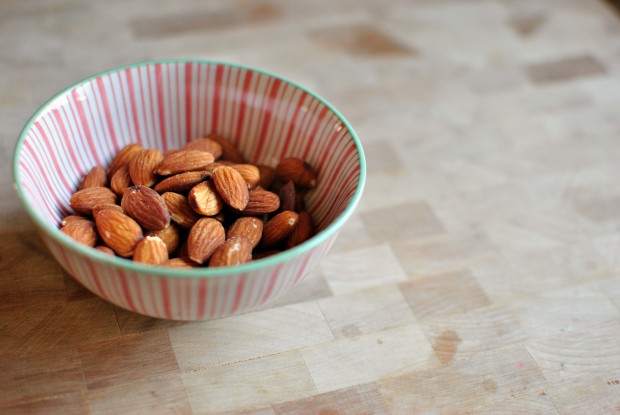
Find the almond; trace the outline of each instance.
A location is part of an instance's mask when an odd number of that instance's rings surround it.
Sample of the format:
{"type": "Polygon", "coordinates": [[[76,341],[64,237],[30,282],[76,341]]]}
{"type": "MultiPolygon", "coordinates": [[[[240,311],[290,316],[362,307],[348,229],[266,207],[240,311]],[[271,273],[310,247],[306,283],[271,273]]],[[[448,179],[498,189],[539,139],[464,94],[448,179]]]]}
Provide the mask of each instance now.
{"type": "Polygon", "coordinates": [[[235,170],[239,172],[247,184],[249,189],[253,189],[258,184],[260,177],[260,173],[257,167],[253,165],[249,164],[236,164],[232,166],[235,170]]]}
{"type": "Polygon", "coordinates": [[[142,151],[133,157],[133,159],[129,162],[128,167],[130,178],[134,185],[141,185],[149,187],[153,186],[155,183],[157,178],[154,172],[154,170],[164,158],[163,154],[159,151],[155,149],[150,149],[142,151]]]}
{"type": "Polygon", "coordinates": [[[235,163],[244,163],[245,161],[242,154],[239,151],[231,142],[224,138],[215,134],[212,134],[207,137],[216,142],[222,147],[222,152],[221,159],[231,161],[235,163]]]}
{"type": "Polygon", "coordinates": [[[91,247],[95,247],[98,238],[96,230],[95,223],[89,220],[74,220],[69,223],[61,228],[60,230],[67,235],[76,241],[84,245],[91,247]]]}
{"type": "Polygon", "coordinates": [[[253,217],[241,217],[234,222],[229,229],[227,235],[228,239],[241,236],[247,238],[251,243],[253,249],[257,246],[261,239],[263,230],[263,223],[260,219],[253,217]]]}
{"type": "Polygon", "coordinates": [[[181,173],[167,178],[158,183],[153,189],[159,193],[171,192],[180,193],[184,193],[186,192],[199,183],[210,178],[212,173],[205,171],[197,171],[193,172],[181,173]]]}
{"type": "Polygon", "coordinates": [[[292,232],[298,221],[298,215],[296,212],[288,211],[284,211],[275,216],[264,225],[263,230],[263,235],[261,241],[261,246],[264,248],[268,248],[273,246],[283,240],[292,232]]]}
{"type": "Polygon", "coordinates": [[[217,168],[221,166],[227,166],[231,167],[236,165],[236,163],[229,161],[224,160],[220,160],[213,163],[206,167],[206,171],[207,171],[212,174],[215,170],[217,168]]]}
{"type": "Polygon", "coordinates": [[[132,186],[129,170],[127,166],[121,166],[112,176],[110,182],[110,186],[112,190],[117,196],[122,197],[124,193],[128,188],[132,186]]]}
{"type": "Polygon", "coordinates": [[[259,180],[259,185],[266,189],[269,189],[275,177],[275,168],[265,165],[257,165],[259,172],[260,179],[259,180]]]}
{"type": "Polygon", "coordinates": [[[169,149],[163,152],[164,157],[178,152],[182,150],[179,149],[169,149]]]}
{"type": "Polygon", "coordinates": [[[95,220],[97,216],[102,210],[110,209],[115,210],[121,213],[125,213],[124,212],[121,206],[115,204],[109,203],[103,203],[95,206],[92,211],[92,215],[95,220]]]}
{"type": "Polygon", "coordinates": [[[116,195],[109,189],[104,187],[90,187],[79,191],[73,194],[69,203],[72,208],[78,213],[84,215],[92,215],[92,210],[96,205],[104,203],[115,203],[117,199],[116,195]]]}
{"type": "Polygon", "coordinates": [[[261,188],[257,188],[250,192],[249,193],[249,199],[246,207],[242,213],[250,215],[257,215],[275,212],[280,206],[280,200],[277,194],[265,190],[261,188]]]}
{"type": "Polygon", "coordinates": [[[137,222],[125,214],[112,210],[104,210],[98,213],[96,221],[97,230],[105,243],[108,246],[117,254],[124,257],[132,257],[135,246],[143,237],[142,230],[137,222]]]}
{"type": "Polygon", "coordinates": [[[82,220],[86,220],[88,221],[89,219],[83,216],[75,215],[70,215],[62,219],[60,225],[61,227],[65,226],[72,222],[82,220]]]}
{"type": "Polygon", "coordinates": [[[160,264],[161,266],[173,268],[187,268],[189,269],[199,267],[199,265],[192,261],[188,259],[182,258],[173,258],[167,260],[160,264]]]}
{"type": "Polygon", "coordinates": [[[217,214],[210,217],[218,221],[223,224],[225,223],[225,216],[223,211],[222,211],[217,214]]]}
{"type": "Polygon", "coordinates": [[[134,261],[150,265],[157,265],[162,263],[168,259],[168,251],[166,246],[162,239],[156,236],[147,236],[136,244],[133,257],[134,261]]]}
{"type": "Polygon", "coordinates": [[[197,213],[207,216],[212,216],[218,214],[223,208],[224,204],[215,187],[214,182],[206,181],[197,185],[190,190],[188,197],[189,206],[197,213]]]}
{"type": "Polygon", "coordinates": [[[176,251],[180,243],[181,239],[181,234],[179,228],[175,224],[171,223],[169,226],[162,230],[156,231],[152,231],[148,232],[147,236],[156,236],[162,239],[167,248],[169,256],[176,251]]]}
{"type": "Polygon", "coordinates": [[[155,169],[155,173],[163,176],[167,176],[190,171],[196,171],[203,170],[210,164],[214,162],[214,158],[212,154],[207,152],[192,150],[190,151],[180,151],[169,155],[164,158],[155,169]]]}
{"type": "Polygon", "coordinates": [[[132,159],[143,150],[143,146],[136,144],[129,144],[122,149],[114,158],[111,163],[108,169],[108,176],[110,180],[119,169],[124,166],[127,166],[132,159]]]}
{"type": "Polygon", "coordinates": [[[289,210],[290,211],[295,211],[296,197],[295,188],[293,182],[289,180],[286,184],[281,187],[279,191],[280,206],[283,211],[289,210]]]}
{"type": "Polygon", "coordinates": [[[249,198],[249,194],[247,185],[241,174],[232,167],[224,166],[220,166],[213,172],[213,180],[216,188],[219,194],[225,203],[235,209],[242,210],[247,206],[249,198]]]}
{"type": "Polygon", "coordinates": [[[237,236],[227,240],[215,250],[209,261],[209,266],[211,267],[232,266],[242,264],[248,262],[252,259],[252,244],[250,240],[242,236],[237,236]]]}
{"type": "Polygon", "coordinates": [[[225,240],[225,230],[221,223],[214,219],[210,218],[201,218],[190,230],[187,242],[187,250],[189,258],[196,263],[203,264],[210,258],[213,253],[225,240]]]}
{"type": "Polygon", "coordinates": [[[108,181],[106,170],[100,166],[95,166],[85,175],[83,180],[78,188],[80,190],[91,187],[107,187],[108,181]]]}
{"type": "Polygon", "coordinates": [[[253,260],[257,260],[265,258],[281,253],[281,251],[272,249],[268,249],[266,250],[260,250],[253,253],[253,260]]]}
{"type": "Polygon", "coordinates": [[[292,248],[306,241],[313,235],[314,231],[312,223],[311,217],[306,210],[299,212],[298,217],[298,221],[296,225],[293,230],[288,237],[285,245],[286,249],[292,248]]]}
{"type": "Polygon", "coordinates": [[[165,192],[162,196],[170,215],[170,219],[181,227],[187,229],[191,228],[200,217],[200,216],[195,213],[187,198],[181,194],[170,192],[165,192]]]}
{"type": "Polygon", "coordinates": [[[115,255],[114,251],[110,248],[106,246],[102,245],[98,246],[96,246],[95,249],[108,255],[114,257],[115,255]]]}
{"type": "Polygon", "coordinates": [[[296,157],[291,157],[281,160],[276,168],[275,173],[278,178],[284,181],[293,181],[295,185],[304,188],[313,188],[316,184],[316,173],[311,165],[296,157]]]}
{"type": "Polygon", "coordinates": [[[305,194],[302,192],[296,191],[295,210],[295,211],[300,212],[304,210],[305,210],[305,194]]]}
{"type": "Polygon", "coordinates": [[[213,155],[215,160],[219,159],[222,155],[222,146],[217,142],[207,137],[202,138],[194,139],[181,148],[182,151],[196,150],[209,152],[213,155]]]}
{"type": "Polygon", "coordinates": [[[170,216],[164,199],[155,191],[145,186],[133,186],[126,191],[121,201],[121,205],[126,214],[138,222],[144,228],[148,230],[160,230],[166,228],[170,222],[170,216]]]}

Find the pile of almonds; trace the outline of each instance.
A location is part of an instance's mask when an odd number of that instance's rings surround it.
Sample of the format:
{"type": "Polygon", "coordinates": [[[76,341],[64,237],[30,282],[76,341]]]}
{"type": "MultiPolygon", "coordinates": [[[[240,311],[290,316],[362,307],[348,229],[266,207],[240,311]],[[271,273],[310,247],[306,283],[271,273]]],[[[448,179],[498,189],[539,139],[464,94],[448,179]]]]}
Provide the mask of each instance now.
{"type": "Polygon", "coordinates": [[[316,173],[309,164],[298,158],[285,158],[275,167],[248,164],[235,146],[221,136],[212,135],[192,141],[180,149],[161,152],[155,149],[145,149],[137,144],[129,144],[117,154],[106,171],[102,166],[93,167],[84,177],[77,191],[70,199],[70,205],[76,213],[63,219],[60,230],[75,240],[110,255],[116,255],[146,264],[182,268],[206,266],[213,267],[235,265],[272,255],[300,244],[312,236],[314,231],[310,216],[305,209],[304,194],[316,185],[316,173]]]}

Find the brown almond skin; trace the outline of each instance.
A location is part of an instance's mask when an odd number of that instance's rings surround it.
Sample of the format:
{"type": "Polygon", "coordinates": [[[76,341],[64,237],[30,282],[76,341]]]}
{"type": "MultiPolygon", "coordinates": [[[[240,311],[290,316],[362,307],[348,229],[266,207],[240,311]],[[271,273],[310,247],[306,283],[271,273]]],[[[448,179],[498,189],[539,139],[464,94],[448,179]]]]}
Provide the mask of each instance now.
{"type": "Polygon", "coordinates": [[[224,138],[215,134],[212,134],[207,137],[218,143],[222,147],[222,152],[221,159],[241,164],[245,162],[243,155],[241,153],[231,142],[224,138]]]}
{"type": "Polygon", "coordinates": [[[147,149],[135,155],[128,165],[129,174],[132,182],[135,185],[141,185],[149,187],[153,186],[157,180],[157,176],[155,175],[154,170],[164,158],[163,154],[159,150],[153,149],[147,149]]]}
{"type": "Polygon", "coordinates": [[[144,264],[153,265],[158,265],[169,259],[168,258],[168,251],[166,246],[162,239],[156,236],[147,236],[136,244],[134,251],[133,260],[144,264]]]}
{"type": "Polygon", "coordinates": [[[294,183],[289,180],[286,184],[281,187],[279,191],[280,205],[281,210],[284,211],[288,210],[293,211],[295,210],[296,195],[294,183]]]}
{"type": "Polygon", "coordinates": [[[64,217],[60,224],[61,227],[65,226],[75,221],[84,220],[91,220],[86,217],[78,215],[70,215],[68,216],[64,217]]]}
{"type": "Polygon", "coordinates": [[[257,260],[265,258],[281,253],[282,251],[271,249],[267,249],[265,250],[260,250],[253,253],[253,260],[257,260]]]}
{"type": "Polygon", "coordinates": [[[126,165],[121,167],[111,176],[110,183],[110,188],[118,197],[122,197],[124,193],[128,188],[132,186],[131,178],[130,176],[128,167],[126,165]]]}
{"type": "Polygon", "coordinates": [[[72,208],[78,213],[84,215],[92,215],[92,210],[96,205],[104,203],[110,203],[115,204],[117,199],[116,195],[109,189],[104,187],[91,187],[79,191],[73,194],[69,203],[72,208]]]}
{"type": "Polygon", "coordinates": [[[181,240],[181,233],[178,227],[172,222],[168,227],[162,230],[156,231],[149,231],[146,236],[156,236],[162,239],[167,248],[169,257],[177,250],[177,249],[180,244],[181,240]]]}
{"type": "Polygon", "coordinates": [[[242,236],[237,236],[227,240],[215,250],[209,261],[209,267],[213,267],[232,266],[242,264],[248,262],[252,259],[252,244],[250,240],[242,236]]]}
{"type": "Polygon", "coordinates": [[[296,225],[293,230],[288,237],[284,248],[288,249],[292,248],[304,242],[310,238],[314,234],[314,230],[311,217],[306,210],[299,212],[298,217],[298,221],[296,225]]]}
{"type": "Polygon", "coordinates": [[[265,189],[269,189],[275,178],[275,170],[273,167],[265,165],[257,165],[259,172],[259,185],[265,189]]]}
{"type": "Polygon", "coordinates": [[[160,230],[166,228],[170,223],[170,216],[164,199],[155,191],[145,186],[133,186],[126,191],[121,201],[121,205],[126,214],[138,222],[141,226],[147,230],[160,230]]]}
{"type": "Polygon", "coordinates": [[[167,176],[192,171],[204,170],[208,165],[214,162],[214,158],[212,154],[207,152],[201,151],[191,150],[189,151],[180,151],[169,155],[164,158],[154,170],[157,175],[167,176]]]}
{"type": "Polygon", "coordinates": [[[296,212],[288,211],[283,211],[264,224],[263,231],[263,235],[261,241],[261,247],[266,248],[270,248],[286,238],[294,229],[298,221],[299,216],[296,212]]]}
{"type": "Polygon", "coordinates": [[[199,215],[195,213],[187,198],[181,194],[170,192],[162,193],[162,197],[170,214],[170,219],[184,229],[188,229],[192,227],[200,217],[199,215]]]}
{"type": "Polygon", "coordinates": [[[224,166],[219,166],[213,173],[213,181],[220,196],[225,203],[235,209],[243,211],[247,205],[249,200],[249,193],[247,185],[241,174],[232,167],[224,166]]]}
{"type": "Polygon", "coordinates": [[[129,144],[119,151],[112,161],[108,169],[108,178],[111,180],[114,174],[123,166],[127,166],[132,159],[143,150],[142,146],[138,144],[129,144]]]}
{"type": "Polygon", "coordinates": [[[95,249],[106,254],[110,256],[116,256],[113,250],[110,248],[106,246],[102,245],[98,246],[96,246],[95,249]]]}
{"type": "Polygon", "coordinates": [[[213,182],[207,181],[200,183],[191,189],[188,195],[188,203],[192,210],[201,215],[208,216],[213,216],[221,212],[224,206],[224,202],[217,191],[213,182]]]}
{"type": "Polygon", "coordinates": [[[295,185],[301,188],[314,188],[316,184],[316,173],[312,167],[307,163],[300,159],[295,157],[289,157],[280,161],[275,171],[276,177],[286,182],[290,180],[294,182],[295,185]]]}
{"type": "Polygon", "coordinates": [[[228,239],[236,237],[244,237],[251,241],[252,249],[258,245],[262,237],[263,227],[263,221],[254,217],[241,217],[232,224],[228,230],[227,235],[228,239]]]}
{"type": "Polygon", "coordinates": [[[100,166],[95,166],[85,175],[78,189],[79,190],[91,187],[107,187],[108,183],[108,179],[106,170],[100,166]]]}
{"type": "Polygon", "coordinates": [[[280,200],[277,194],[265,190],[261,188],[257,188],[249,193],[249,198],[248,203],[242,213],[249,215],[260,215],[274,212],[278,210],[280,206],[280,200]]]}
{"type": "Polygon", "coordinates": [[[139,224],[129,216],[114,210],[103,210],[97,215],[96,224],[99,234],[107,246],[111,248],[118,255],[124,257],[132,257],[136,244],[143,238],[143,234],[139,224]]]}
{"type": "Polygon", "coordinates": [[[69,236],[76,241],[84,245],[91,247],[95,247],[98,239],[95,223],[89,220],[74,220],[69,223],[61,228],[60,230],[64,233],[69,236]]]}
{"type": "Polygon", "coordinates": [[[211,153],[217,161],[222,155],[222,146],[217,142],[207,137],[202,137],[191,141],[181,148],[181,151],[187,151],[192,150],[205,151],[211,153]]]}
{"type": "Polygon", "coordinates": [[[210,218],[201,218],[190,230],[187,241],[187,251],[189,259],[199,264],[203,264],[208,261],[213,253],[225,240],[225,230],[221,223],[214,219],[210,218]]]}
{"type": "Polygon", "coordinates": [[[190,260],[185,258],[173,258],[167,260],[160,264],[160,265],[165,267],[176,268],[189,269],[199,267],[199,264],[197,264],[190,260]]]}
{"type": "Polygon", "coordinates": [[[210,178],[212,173],[205,171],[197,171],[191,172],[181,173],[167,178],[159,182],[153,189],[159,193],[171,192],[180,193],[184,193],[188,191],[196,185],[210,178]]]}
{"type": "Polygon", "coordinates": [[[258,169],[255,165],[249,164],[236,164],[232,166],[232,167],[239,172],[247,184],[249,189],[252,189],[256,187],[260,179],[260,173],[258,169]]]}
{"type": "Polygon", "coordinates": [[[92,215],[96,220],[97,215],[103,210],[110,209],[115,210],[121,213],[125,213],[124,212],[121,206],[115,204],[109,203],[103,203],[95,206],[92,211],[92,215]]]}

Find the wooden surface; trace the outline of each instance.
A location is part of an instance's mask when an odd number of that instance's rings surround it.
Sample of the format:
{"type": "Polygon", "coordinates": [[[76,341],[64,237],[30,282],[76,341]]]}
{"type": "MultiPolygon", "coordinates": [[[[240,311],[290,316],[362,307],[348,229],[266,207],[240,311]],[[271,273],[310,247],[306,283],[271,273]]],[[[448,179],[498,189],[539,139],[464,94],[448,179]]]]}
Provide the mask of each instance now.
{"type": "Polygon", "coordinates": [[[0,414],[85,414],[346,414],[477,413],[606,414],[620,410],[620,19],[598,0],[427,0],[288,2],[283,0],[186,2],[145,1],[5,0],[0,3],[0,149],[4,157],[0,179],[0,414]],[[188,324],[152,320],[115,308],[82,289],[50,258],[11,189],[10,155],[21,126],[35,109],[58,89],[92,73],[121,64],[160,57],[200,57],[235,61],[271,70],[313,88],[341,109],[358,131],[367,152],[369,175],[364,199],[319,270],[283,298],[255,312],[216,321],[188,324]]]}

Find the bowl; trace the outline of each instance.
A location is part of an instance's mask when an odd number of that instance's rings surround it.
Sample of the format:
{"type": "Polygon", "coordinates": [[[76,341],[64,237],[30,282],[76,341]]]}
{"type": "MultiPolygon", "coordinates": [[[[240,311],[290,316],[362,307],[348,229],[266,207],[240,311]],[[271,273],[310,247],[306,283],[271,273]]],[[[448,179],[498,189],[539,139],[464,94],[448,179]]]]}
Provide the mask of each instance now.
{"type": "Polygon", "coordinates": [[[117,68],[90,77],[64,89],[39,108],[26,124],[16,144],[13,163],[14,180],[18,195],[50,252],[69,274],[94,294],[124,309],[156,318],[187,321],[218,318],[251,310],[280,296],[303,279],[325,256],[360,199],[365,180],[365,161],[360,141],[346,119],[331,105],[315,93],[287,79],[265,71],[231,63],[191,59],[144,62],[117,68]],[[78,243],[58,230],[60,221],[72,212],[68,202],[83,175],[96,165],[106,166],[123,146],[134,143],[164,151],[210,133],[228,137],[251,163],[275,166],[282,157],[294,156],[306,160],[317,169],[317,185],[307,196],[306,205],[317,229],[316,235],[296,247],[273,256],[233,267],[181,269],[148,266],[118,257],[112,257],[78,243]]]}

